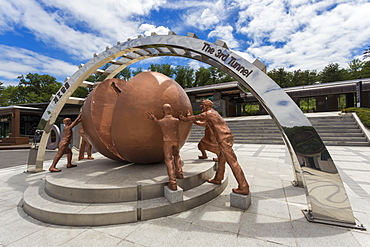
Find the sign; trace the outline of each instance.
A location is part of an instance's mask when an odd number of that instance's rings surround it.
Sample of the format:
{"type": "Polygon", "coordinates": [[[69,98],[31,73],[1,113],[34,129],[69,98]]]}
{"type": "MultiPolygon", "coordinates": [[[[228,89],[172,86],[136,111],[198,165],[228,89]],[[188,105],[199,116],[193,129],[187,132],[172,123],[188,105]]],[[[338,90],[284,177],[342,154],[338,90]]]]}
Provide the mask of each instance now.
{"type": "Polygon", "coordinates": [[[362,84],[362,81],[360,81],[356,83],[356,105],[357,107],[361,107],[362,106],[361,101],[362,84]]]}

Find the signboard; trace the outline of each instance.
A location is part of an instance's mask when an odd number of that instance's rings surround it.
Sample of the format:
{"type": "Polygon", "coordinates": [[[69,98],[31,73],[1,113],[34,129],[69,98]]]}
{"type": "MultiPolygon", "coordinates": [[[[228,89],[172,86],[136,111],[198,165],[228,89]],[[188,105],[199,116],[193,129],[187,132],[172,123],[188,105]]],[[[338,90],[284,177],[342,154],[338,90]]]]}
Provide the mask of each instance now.
{"type": "Polygon", "coordinates": [[[362,81],[360,81],[356,83],[356,105],[357,107],[361,107],[362,106],[361,103],[361,99],[362,85],[362,81]]]}

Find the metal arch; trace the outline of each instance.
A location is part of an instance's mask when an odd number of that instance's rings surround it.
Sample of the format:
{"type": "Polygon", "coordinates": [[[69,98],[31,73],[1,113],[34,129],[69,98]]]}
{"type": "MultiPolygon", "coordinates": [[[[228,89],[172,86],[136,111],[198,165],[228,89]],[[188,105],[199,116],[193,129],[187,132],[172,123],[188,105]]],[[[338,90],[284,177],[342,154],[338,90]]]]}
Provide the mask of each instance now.
{"type": "Polygon", "coordinates": [[[110,78],[114,77],[117,73],[127,66],[147,58],[159,56],[179,56],[193,59],[207,63],[222,70],[235,78],[251,92],[267,110],[278,126],[292,159],[297,183],[304,186],[306,193],[308,208],[307,218],[312,221],[356,227],[355,219],[342,181],[333,160],[321,139],[312,125],[292,99],[270,78],[251,63],[231,51],[224,45],[218,45],[192,37],[173,35],[157,35],[131,40],[107,49],[80,67],[66,82],[58,92],[45,111],[38,127],[38,133],[42,133],[41,141],[34,144],[31,150],[28,165],[28,171],[42,171],[46,144],[52,126],[68,98],[87,77],[94,73],[105,64],[112,64],[104,72],[110,78]]]}

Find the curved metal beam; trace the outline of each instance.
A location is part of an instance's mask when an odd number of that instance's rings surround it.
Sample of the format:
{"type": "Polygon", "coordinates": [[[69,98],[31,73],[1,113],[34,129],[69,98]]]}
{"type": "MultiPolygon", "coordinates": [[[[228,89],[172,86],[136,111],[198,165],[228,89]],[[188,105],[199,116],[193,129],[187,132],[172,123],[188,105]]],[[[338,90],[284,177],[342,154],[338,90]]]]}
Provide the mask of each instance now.
{"type": "Polygon", "coordinates": [[[104,71],[111,79],[122,69],[141,60],[158,56],[179,56],[197,60],[211,65],[227,73],[236,79],[250,91],[257,98],[277,124],[291,156],[297,184],[304,185],[308,206],[308,214],[311,221],[324,222],[332,224],[346,224],[352,226],[356,224],[349,200],[337,169],[328,151],[313,126],[295,103],[274,81],[252,64],[227,48],[225,45],[221,46],[192,37],[173,35],[159,35],[129,40],[112,47],[101,53],[82,66],[69,78],[50,103],[43,115],[38,128],[38,133],[43,132],[40,143],[35,142],[30,152],[28,171],[42,171],[46,144],[53,124],[70,95],[81,85],[86,78],[108,63],[113,64],[104,71]]]}

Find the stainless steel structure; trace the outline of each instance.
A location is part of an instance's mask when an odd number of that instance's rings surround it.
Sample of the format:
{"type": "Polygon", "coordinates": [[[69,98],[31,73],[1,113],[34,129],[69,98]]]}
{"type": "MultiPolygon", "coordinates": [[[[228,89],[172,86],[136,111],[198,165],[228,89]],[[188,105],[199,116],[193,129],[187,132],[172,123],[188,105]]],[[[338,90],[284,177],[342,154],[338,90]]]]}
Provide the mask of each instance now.
{"type": "Polygon", "coordinates": [[[228,49],[224,42],[217,40],[215,44],[197,38],[195,34],[190,33],[186,36],[179,36],[170,31],[169,35],[159,35],[153,34],[147,37],[141,37],[118,44],[113,47],[107,47],[106,51],[95,55],[92,59],[84,65],[80,65],[78,70],[69,78],[51,101],[43,115],[38,127],[41,138],[40,142],[35,142],[30,152],[28,167],[28,171],[42,171],[44,156],[47,141],[53,124],[62,108],[72,94],[83,82],[87,77],[94,73],[99,73],[107,75],[107,79],[112,78],[124,68],[141,60],[159,56],[180,56],[204,62],[225,72],[237,80],[251,92],[259,101],[278,125],[285,143],[290,153],[295,173],[295,184],[305,187],[308,207],[307,212],[307,219],[311,221],[360,228],[356,224],[352,209],[342,181],[337,169],[327,149],[313,126],[294,102],[274,81],[254,65],[228,49]],[[111,64],[106,70],[99,69],[106,64],[111,64]]]}

